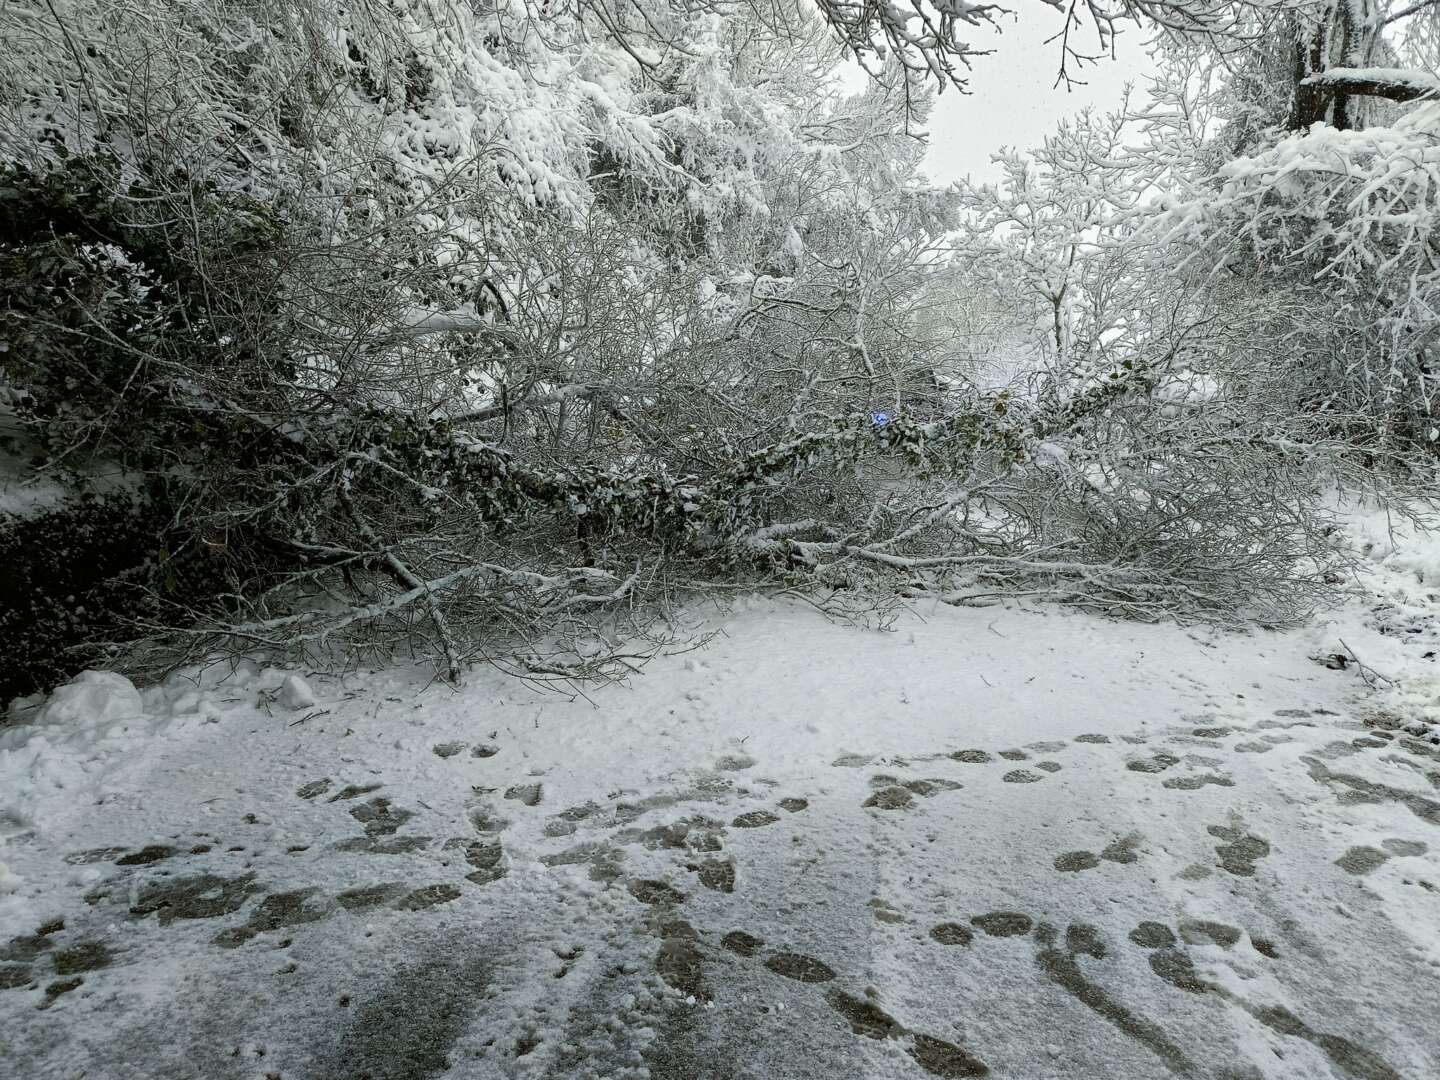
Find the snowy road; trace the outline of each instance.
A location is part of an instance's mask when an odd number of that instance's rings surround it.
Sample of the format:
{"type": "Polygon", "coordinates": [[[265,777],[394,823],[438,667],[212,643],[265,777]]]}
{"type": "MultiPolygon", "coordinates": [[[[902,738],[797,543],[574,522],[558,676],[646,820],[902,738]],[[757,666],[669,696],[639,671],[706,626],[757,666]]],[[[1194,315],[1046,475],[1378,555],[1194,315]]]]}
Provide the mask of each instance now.
{"type": "Polygon", "coordinates": [[[419,1080],[430,1077],[873,1078],[1434,1078],[1440,1064],[1440,749],[1368,709],[1352,676],[1312,664],[1298,635],[1211,636],[1060,614],[940,609],[885,634],[835,628],[811,611],[782,607],[735,616],[708,650],[658,661],[636,682],[569,703],[480,675],[460,694],[394,673],[315,683],[319,704],[292,714],[272,700],[279,673],[250,673],[185,694],[179,685],[146,693],[144,715],[97,738],[28,745],[35,785],[4,855],[23,885],[1,905],[0,1057],[13,1077],[101,1080],[419,1080]]]}

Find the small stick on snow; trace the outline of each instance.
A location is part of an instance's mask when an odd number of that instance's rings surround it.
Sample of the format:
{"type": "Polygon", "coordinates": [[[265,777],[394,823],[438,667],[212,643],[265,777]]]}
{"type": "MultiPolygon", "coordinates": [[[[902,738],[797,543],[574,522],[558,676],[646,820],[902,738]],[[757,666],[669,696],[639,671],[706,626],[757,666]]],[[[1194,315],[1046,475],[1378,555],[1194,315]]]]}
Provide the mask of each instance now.
{"type": "Polygon", "coordinates": [[[1374,686],[1373,680],[1377,678],[1393,686],[1397,681],[1385,675],[1362,661],[1351,647],[1342,639],[1338,639],[1342,646],[1354,661],[1361,676],[1367,685],[1374,686]]]}

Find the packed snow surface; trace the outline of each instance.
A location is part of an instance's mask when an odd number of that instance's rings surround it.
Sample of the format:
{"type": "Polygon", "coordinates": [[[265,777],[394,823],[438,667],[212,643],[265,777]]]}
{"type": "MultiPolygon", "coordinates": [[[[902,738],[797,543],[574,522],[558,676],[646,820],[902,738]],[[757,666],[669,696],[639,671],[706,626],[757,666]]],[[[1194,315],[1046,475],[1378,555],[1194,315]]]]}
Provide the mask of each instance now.
{"type": "Polygon", "coordinates": [[[91,673],[22,710],[0,744],[0,1055],[6,1075],[32,1080],[550,1078],[925,1078],[1427,1078],[1440,1074],[1440,750],[1406,710],[1421,704],[1322,663],[1339,638],[1376,670],[1424,672],[1436,634],[1422,615],[1431,564],[1400,566],[1387,548],[1388,585],[1303,633],[1234,635],[1113,622],[1056,610],[920,608],[884,632],[837,627],[806,606],[761,600],[711,619],[707,648],[658,660],[636,679],[568,699],[478,672],[460,692],[403,669],[335,679],[251,666],[211,669],[141,692],[119,676],[91,673]]]}

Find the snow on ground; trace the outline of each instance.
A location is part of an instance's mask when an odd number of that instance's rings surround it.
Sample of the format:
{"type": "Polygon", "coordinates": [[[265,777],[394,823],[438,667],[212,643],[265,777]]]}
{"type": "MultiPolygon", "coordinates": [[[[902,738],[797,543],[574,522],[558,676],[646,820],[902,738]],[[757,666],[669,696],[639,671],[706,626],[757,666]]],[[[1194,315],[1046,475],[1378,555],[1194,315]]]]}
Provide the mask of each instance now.
{"type": "Polygon", "coordinates": [[[757,600],[709,623],[724,632],[703,650],[659,660],[632,682],[566,701],[481,672],[460,692],[401,669],[331,680],[252,666],[220,668],[138,693],[117,676],[88,675],[25,709],[0,741],[0,1056],[14,1076],[84,1080],[531,1078],[924,1078],[1426,1078],[1440,1074],[1440,750],[1417,723],[1436,634],[1423,606],[1434,568],[1412,544],[1405,556],[1379,547],[1366,599],[1300,633],[1239,635],[1113,622],[1056,610],[922,608],[888,634],[835,627],[807,606],[757,600]],[[1422,691],[1370,691],[1358,675],[1310,659],[1338,651],[1337,634],[1369,665],[1422,691]]]}

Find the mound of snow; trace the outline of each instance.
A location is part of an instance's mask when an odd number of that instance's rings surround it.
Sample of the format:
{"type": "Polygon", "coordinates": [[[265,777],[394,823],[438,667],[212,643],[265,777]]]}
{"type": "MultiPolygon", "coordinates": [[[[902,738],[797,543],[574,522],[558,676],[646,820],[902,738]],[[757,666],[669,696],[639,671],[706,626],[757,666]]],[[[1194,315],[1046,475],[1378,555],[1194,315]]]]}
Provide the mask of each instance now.
{"type": "Polygon", "coordinates": [[[1365,666],[1351,666],[1378,691],[1372,706],[1408,724],[1440,725],[1440,614],[1437,610],[1437,592],[1440,588],[1440,533],[1386,513],[1384,509],[1361,504],[1336,506],[1342,528],[1339,538],[1364,559],[1364,571],[1350,587],[1352,602],[1318,617],[1304,633],[1316,658],[1343,654],[1365,666]]]}
{"type": "Polygon", "coordinates": [[[314,691],[303,678],[295,674],[291,674],[285,678],[279,692],[279,700],[285,707],[295,710],[311,707],[316,704],[316,697],[314,691]]]}
{"type": "Polygon", "coordinates": [[[1403,549],[1396,551],[1390,560],[1391,564],[1398,569],[1414,574],[1418,585],[1433,589],[1440,585],[1440,535],[1422,534],[1408,539],[1403,549]]]}
{"type": "Polygon", "coordinates": [[[145,711],[140,693],[130,680],[115,672],[87,670],[55,690],[41,710],[36,725],[76,728],[90,727],[138,716],[145,711]]]}
{"type": "Polygon", "coordinates": [[[140,691],[129,680],[116,672],[85,671],[52,692],[30,722],[0,731],[0,821],[7,821],[25,831],[40,824],[49,814],[42,808],[51,798],[73,804],[78,793],[95,785],[100,773],[123,756],[122,751],[139,745],[156,732],[157,724],[140,691]]]}

